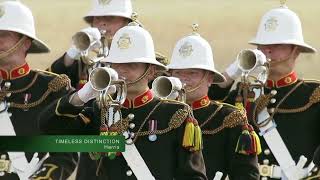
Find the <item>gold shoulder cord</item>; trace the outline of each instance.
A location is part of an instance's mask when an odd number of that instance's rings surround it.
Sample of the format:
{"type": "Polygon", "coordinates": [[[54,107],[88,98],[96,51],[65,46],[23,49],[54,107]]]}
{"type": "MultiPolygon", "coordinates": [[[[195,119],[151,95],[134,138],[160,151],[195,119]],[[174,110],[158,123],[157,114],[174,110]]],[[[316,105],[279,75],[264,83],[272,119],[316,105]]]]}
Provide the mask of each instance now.
{"type": "MultiPolygon", "coordinates": [[[[49,95],[49,94],[53,92],[57,92],[63,88],[64,87],[68,87],[69,83],[69,80],[67,76],[63,74],[56,77],[52,80],[49,82],[47,91],[44,93],[40,99],[34,102],[26,104],[21,104],[12,102],[10,103],[10,107],[21,109],[28,109],[37,106],[43,102],[49,95]]],[[[35,82],[39,74],[39,72],[36,72],[36,74],[31,83],[26,86],[25,88],[17,90],[9,91],[4,91],[1,93],[0,98],[4,98],[5,94],[10,93],[14,94],[23,92],[30,88],[35,82]]]]}
{"type": "MultiPolygon", "coordinates": [[[[144,120],[140,126],[137,132],[135,132],[135,135],[133,141],[129,144],[135,143],[139,136],[146,136],[152,134],[160,135],[168,132],[181,126],[181,125],[188,116],[189,114],[190,109],[186,106],[182,109],[177,110],[173,116],[171,118],[168,124],[168,127],[162,130],[148,131],[141,131],[147,121],[154,112],[162,103],[167,102],[169,102],[166,100],[161,100],[150,112],[144,120]]],[[[122,134],[128,128],[129,124],[129,120],[130,119],[126,118],[114,124],[109,128],[114,128],[116,129],[118,133],[122,134]]],[[[102,110],[101,114],[101,118],[104,120],[106,116],[103,114],[106,114],[107,110],[102,110]]],[[[184,104],[177,101],[169,101],[171,102],[175,104],[184,104]]]]}
{"type": "Polygon", "coordinates": [[[303,80],[300,82],[285,95],[279,102],[275,108],[274,112],[271,114],[269,119],[264,122],[260,125],[257,124],[256,119],[256,114],[260,112],[263,108],[267,106],[269,101],[272,96],[273,95],[268,95],[262,96],[261,100],[257,101],[257,106],[253,111],[253,121],[254,125],[258,127],[262,127],[269,123],[275,114],[276,113],[295,113],[302,112],[306,110],[312,106],[314,104],[320,102],[320,86],[319,86],[314,90],[312,94],[309,98],[309,102],[303,106],[302,107],[290,109],[286,108],[279,108],[279,107],[288,97],[291,94],[301,85],[305,82],[320,83],[319,81],[313,80],[306,80],[308,81],[303,80]]]}
{"type": "Polygon", "coordinates": [[[231,128],[248,123],[246,116],[244,111],[236,110],[232,112],[227,116],[225,118],[223,121],[223,124],[217,128],[213,130],[203,130],[203,134],[211,135],[215,134],[219,132],[225,128],[231,128]]]}
{"type": "Polygon", "coordinates": [[[30,83],[25,87],[21,89],[9,91],[5,91],[5,90],[0,91],[0,99],[3,100],[7,93],[10,93],[14,94],[23,92],[30,88],[35,82],[39,74],[37,72],[34,77],[30,83]]]}
{"type": "Polygon", "coordinates": [[[214,112],[210,114],[208,118],[201,124],[200,123],[200,128],[201,128],[209,122],[222,108],[224,106],[221,104],[219,105],[218,106],[218,107],[214,112]]]}

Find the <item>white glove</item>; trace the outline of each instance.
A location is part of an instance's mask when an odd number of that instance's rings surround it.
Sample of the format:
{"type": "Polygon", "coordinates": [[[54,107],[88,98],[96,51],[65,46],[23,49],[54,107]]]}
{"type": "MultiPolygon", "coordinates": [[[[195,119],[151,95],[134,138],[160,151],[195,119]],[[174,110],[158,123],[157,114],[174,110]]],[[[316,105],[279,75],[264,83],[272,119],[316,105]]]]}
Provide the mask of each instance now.
{"type": "Polygon", "coordinates": [[[87,82],[77,93],[79,97],[82,102],[86,103],[92,99],[93,99],[99,96],[99,91],[93,89],[90,82],[87,82]]]}
{"type": "Polygon", "coordinates": [[[24,180],[25,178],[25,180],[29,179],[29,177],[33,175],[40,167],[42,163],[43,162],[39,162],[38,153],[34,153],[33,157],[29,163],[25,170],[22,174],[18,174],[18,175],[20,179],[20,180],[24,180]]]}
{"type": "Polygon", "coordinates": [[[288,170],[285,170],[289,173],[287,173],[289,176],[290,177],[286,176],[283,172],[282,176],[282,179],[287,180],[297,180],[302,179],[308,176],[308,168],[303,168],[305,165],[307,161],[307,159],[306,157],[302,155],[299,160],[297,164],[293,167],[289,167],[288,170]]]}
{"type": "Polygon", "coordinates": [[[41,166],[37,163],[39,162],[38,153],[34,153],[32,160],[28,163],[28,162],[25,157],[25,153],[23,152],[8,152],[11,162],[10,171],[15,173],[20,177],[18,178],[22,180],[26,180],[41,166]]]}
{"type": "Polygon", "coordinates": [[[66,53],[71,59],[78,60],[80,59],[80,52],[73,44],[67,51],[66,53]]]}
{"type": "Polygon", "coordinates": [[[239,68],[238,63],[238,61],[236,60],[225,69],[225,73],[232,79],[235,80],[239,78],[241,76],[242,72],[239,68]]]}

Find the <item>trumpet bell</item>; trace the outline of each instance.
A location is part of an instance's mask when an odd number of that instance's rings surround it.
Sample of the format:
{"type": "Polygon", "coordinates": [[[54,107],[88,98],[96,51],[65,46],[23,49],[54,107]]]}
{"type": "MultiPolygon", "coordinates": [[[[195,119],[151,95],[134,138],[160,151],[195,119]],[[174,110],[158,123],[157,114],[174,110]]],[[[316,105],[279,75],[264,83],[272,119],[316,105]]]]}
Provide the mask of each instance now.
{"type": "Polygon", "coordinates": [[[248,71],[252,70],[255,66],[257,62],[256,55],[253,51],[249,50],[244,50],[240,52],[238,56],[239,64],[240,68],[244,71],[248,71]]]}
{"type": "Polygon", "coordinates": [[[244,77],[248,79],[248,78],[252,78],[254,82],[255,81],[258,80],[259,82],[264,83],[266,82],[268,76],[269,66],[268,61],[265,55],[259,50],[255,49],[253,50],[249,49],[245,49],[240,52],[237,57],[238,64],[239,68],[242,72],[244,77]]]}
{"type": "Polygon", "coordinates": [[[91,73],[89,75],[89,80],[91,83],[92,88],[98,91],[103,91],[108,89],[111,84],[112,81],[118,80],[118,75],[116,71],[111,68],[103,67],[99,67],[94,69],[93,69],[91,73]]]}
{"type": "Polygon", "coordinates": [[[92,40],[92,38],[87,33],[83,32],[78,32],[72,37],[73,43],[77,49],[79,49],[81,51],[85,51],[90,47],[92,40]]]}
{"type": "Polygon", "coordinates": [[[156,78],[152,84],[152,89],[156,96],[160,98],[175,99],[178,97],[179,93],[179,92],[182,88],[182,84],[180,80],[178,78],[172,77],[160,76],[156,78]]]}

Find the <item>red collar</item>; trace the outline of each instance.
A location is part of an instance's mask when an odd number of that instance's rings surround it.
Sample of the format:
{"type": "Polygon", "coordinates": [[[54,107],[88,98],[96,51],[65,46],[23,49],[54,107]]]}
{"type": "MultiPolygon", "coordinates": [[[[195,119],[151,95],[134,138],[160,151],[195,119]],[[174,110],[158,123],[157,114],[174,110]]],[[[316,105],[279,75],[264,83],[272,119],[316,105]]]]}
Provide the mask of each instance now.
{"type": "Polygon", "coordinates": [[[30,68],[28,64],[26,63],[21,66],[19,66],[13,69],[9,72],[3,69],[0,69],[0,77],[5,80],[9,80],[16,79],[22,77],[23,77],[29,74],[30,70],[30,68]]]}
{"type": "Polygon", "coordinates": [[[292,72],[284,77],[283,77],[276,81],[271,80],[267,80],[267,87],[271,88],[274,87],[278,87],[276,88],[288,86],[295,83],[296,81],[297,83],[298,78],[296,72],[292,71],[294,72],[292,72]]]}
{"type": "Polygon", "coordinates": [[[205,96],[195,101],[191,104],[191,106],[193,110],[202,108],[208,106],[210,104],[210,100],[208,96],[205,96]]]}
{"type": "Polygon", "coordinates": [[[147,90],[147,91],[133,99],[133,100],[126,99],[123,105],[124,107],[129,108],[137,108],[142,106],[148,103],[153,100],[153,96],[154,97],[151,91],[152,90],[147,90]]]}

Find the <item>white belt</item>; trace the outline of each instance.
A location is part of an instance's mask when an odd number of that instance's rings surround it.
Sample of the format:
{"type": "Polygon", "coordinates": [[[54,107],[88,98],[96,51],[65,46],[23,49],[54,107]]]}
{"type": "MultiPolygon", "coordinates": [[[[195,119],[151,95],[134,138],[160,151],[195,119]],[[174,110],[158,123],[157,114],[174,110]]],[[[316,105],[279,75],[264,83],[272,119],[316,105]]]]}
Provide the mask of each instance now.
{"type": "MultiPolygon", "coordinates": [[[[128,139],[127,142],[131,145],[125,144],[125,150],[122,154],[128,165],[131,169],[137,179],[138,180],[155,180],[155,179],[151,173],[145,162],[134,144],[130,144],[132,143],[132,139],[128,139]]],[[[110,125],[117,122],[121,119],[121,115],[118,110],[117,110],[113,107],[109,107],[106,116],[108,123],[109,127],[110,125]]],[[[124,136],[126,137],[125,133],[129,133],[128,132],[124,132],[124,136]]]]}
{"type": "Polygon", "coordinates": [[[148,168],[145,162],[138,151],[135,145],[133,144],[129,145],[125,145],[125,150],[122,154],[129,166],[132,170],[134,174],[138,180],[155,180],[155,179],[148,168]]]}
{"type": "MultiPolygon", "coordinates": [[[[287,177],[291,177],[293,172],[293,169],[296,165],[291,155],[283,141],[279,133],[276,128],[276,124],[275,124],[273,119],[266,124],[266,126],[262,127],[259,128],[260,132],[259,134],[264,138],[267,144],[271,150],[275,158],[283,171],[283,172],[287,177]]],[[[258,115],[258,124],[263,122],[264,121],[269,119],[270,117],[269,113],[267,112],[267,108],[264,108],[258,115]]],[[[254,89],[255,95],[255,99],[259,96],[261,95],[261,90],[259,89],[254,89]]]]}
{"type": "MultiPolygon", "coordinates": [[[[36,164],[40,161],[39,160],[36,156],[33,157],[30,163],[27,160],[24,152],[7,152],[10,160],[1,159],[0,162],[0,172],[5,172],[9,173],[13,172],[17,174],[21,180],[27,179],[28,175],[32,175],[27,173],[34,169],[36,164]]],[[[0,102],[0,111],[1,109],[0,118],[0,136],[16,136],[16,134],[7,110],[6,103],[4,102],[0,102]]]]}

